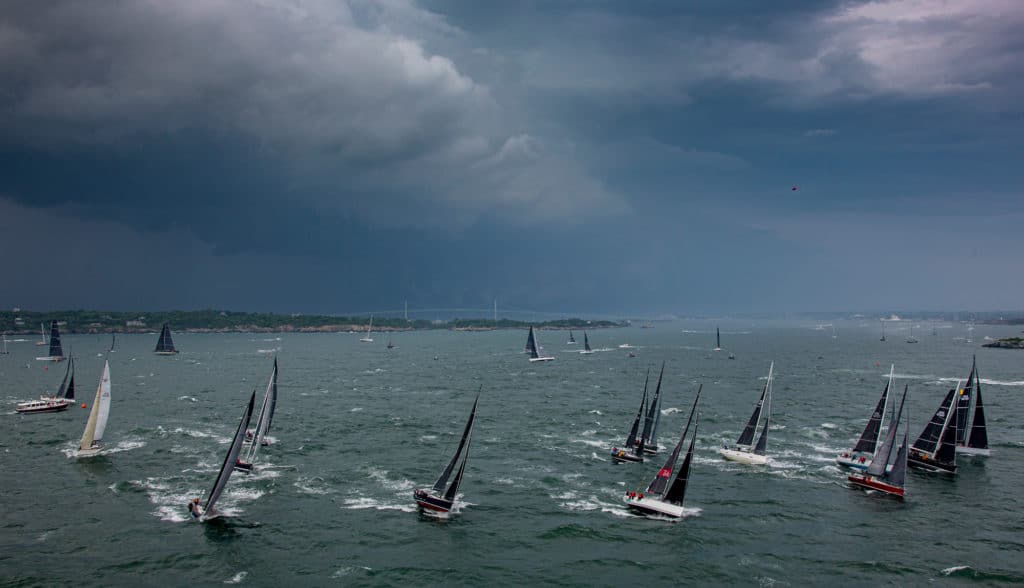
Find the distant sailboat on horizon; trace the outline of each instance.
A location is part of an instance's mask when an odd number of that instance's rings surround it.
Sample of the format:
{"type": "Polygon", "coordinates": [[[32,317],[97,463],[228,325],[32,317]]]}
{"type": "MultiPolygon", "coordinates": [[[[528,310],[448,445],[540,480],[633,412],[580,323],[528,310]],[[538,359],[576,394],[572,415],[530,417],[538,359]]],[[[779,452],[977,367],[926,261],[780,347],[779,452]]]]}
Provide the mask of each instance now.
{"type": "Polygon", "coordinates": [[[720,336],[720,330],[717,326],[716,329],[716,343],[714,348],[713,351],[721,351],[720,336]]]}
{"type": "Polygon", "coordinates": [[[539,339],[535,332],[534,327],[531,325],[529,329],[529,333],[526,346],[526,350],[530,355],[529,362],[540,362],[553,361],[555,357],[543,355],[543,348],[540,344],[539,339]]]}
{"type": "Polygon", "coordinates": [[[173,355],[178,353],[174,345],[168,323],[165,322],[162,326],[161,332],[156,346],[153,352],[158,355],[173,355]]]}
{"type": "Polygon", "coordinates": [[[41,340],[35,343],[36,346],[43,346],[47,345],[44,322],[40,324],[41,332],[41,340]]]}
{"type": "Polygon", "coordinates": [[[375,340],[371,337],[372,331],[373,315],[371,315],[368,327],[365,336],[359,339],[360,342],[372,343],[375,340]]]}
{"type": "Polygon", "coordinates": [[[61,338],[57,321],[53,320],[51,323],[51,329],[49,345],[49,355],[45,357],[37,357],[36,360],[41,361],[49,361],[56,362],[63,361],[65,358],[63,354],[61,343],[61,338]]]}

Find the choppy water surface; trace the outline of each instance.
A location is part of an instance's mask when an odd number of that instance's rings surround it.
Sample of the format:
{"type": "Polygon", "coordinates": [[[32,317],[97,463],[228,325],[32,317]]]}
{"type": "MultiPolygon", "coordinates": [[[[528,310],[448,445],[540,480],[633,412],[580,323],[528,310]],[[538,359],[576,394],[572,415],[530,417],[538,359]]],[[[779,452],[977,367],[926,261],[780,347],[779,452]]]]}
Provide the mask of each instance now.
{"type": "MultiPolygon", "coordinates": [[[[920,344],[907,344],[899,326],[887,326],[888,343],[880,343],[877,322],[837,322],[836,337],[808,322],[721,322],[724,351],[712,352],[715,323],[693,322],[589,332],[595,355],[577,355],[564,332],[540,331],[541,342],[557,361],[531,365],[522,353],[525,331],[396,333],[394,350],[385,350],[386,334],[370,345],[350,334],[174,335],[181,354],[170,358],[151,354],[156,336],[123,336],[110,356],[113,392],[106,455],[90,461],[70,460],[88,414],[78,406],[56,415],[18,415],[14,404],[57,387],[65,366],[36,362],[33,341],[10,343],[11,355],[0,357],[0,461],[3,502],[0,577],[10,584],[137,585],[144,579],[176,584],[311,585],[549,584],[564,585],[780,584],[973,582],[1024,583],[1024,529],[1020,488],[1024,485],[1024,354],[954,340],[963,327],[947,325],[917,333],[920,344]],[[964,459],[955,478],[910,473],[905,503],[851,489],[831,459],[853,443],[883,387],[889,363],[896,363],[897,384],[910,383],[911,434],[918,433],[949,387],[969,372],[972,352],[978,354],[993,457],[964,459]],[[630,515],[620,502],[623,491],[645,485],[664,459],[662,454],[644,464],[612,465],[607,450],[623,440],[639,400],[644,374],[666,361],[661,443],[679,435],[698,383],[704,383],[697,454],[686,502],[692,515],[676,523],[630,515]],[[207,525],[187,521],[185,503],[211,486],[250,390],[266,385],[274,350],[280,361],[280,394],[272,446],[262,452],[254,475],[234,474],[220,505],[231,518],[207,525]],[[412,487],[431,484],[455,445],[477,389],[483,387],[460,515],[444,522],[420,517],[413,507],[412,487]],[[749,414],[772,359],[776,367],[771,466],[759,468],[723,462],[715,449],[735,439],[749,414]],[[628,358],[624,343],[637,345],[637,358],[628,358]]],[[[92,403],[109,337],[81,336],[64,339],[77,355],[79,400],[92,403]]],[[[975,341],[1017,333],[1010,327],[977,327],[975,341]]]]}

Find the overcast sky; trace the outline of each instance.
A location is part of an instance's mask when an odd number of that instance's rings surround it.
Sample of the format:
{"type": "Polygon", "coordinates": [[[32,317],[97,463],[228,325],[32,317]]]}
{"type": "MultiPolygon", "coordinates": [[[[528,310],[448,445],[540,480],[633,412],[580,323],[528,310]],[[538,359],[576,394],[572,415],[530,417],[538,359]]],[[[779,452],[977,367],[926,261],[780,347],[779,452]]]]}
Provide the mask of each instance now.
{"type": "Polygon", "coordinates": [[[517,2],[362,0],[139,0],[134,2],[6,0],[0,23],[0,306],[32,308],[174,309],[215,308],[285,312],[355,313],[410,307],[499,307],[563,312],[643,315],[865,309],[1021,309],[1024,276],[1024,3],[1019,0],[736,1],[698,2],[593,1],[517,2]]]}

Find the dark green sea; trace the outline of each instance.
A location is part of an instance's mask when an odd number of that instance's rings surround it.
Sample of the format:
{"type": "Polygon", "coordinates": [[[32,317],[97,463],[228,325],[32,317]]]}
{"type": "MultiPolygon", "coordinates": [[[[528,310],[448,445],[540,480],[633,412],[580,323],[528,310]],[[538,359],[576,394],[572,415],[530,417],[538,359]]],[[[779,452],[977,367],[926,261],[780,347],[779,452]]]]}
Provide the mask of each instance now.
{"type": "MultiPolygon", "coordinates": [[[[0,580],[5,585],[129,586],[156,585],[328,586],[537,585],[575,586],[1016,584],[1024,581],[1024,352],[979,347],[985,338],[1019,334],[1019,327],[977,326],[969,344],[962,324],[915,329],[919,344],[907,344],[905,324],[889,324],[882,344],[878,322],[849,320],[816,330],[814,322],[721,321],[723,352],[712,352],[716,323],[692,321],[588,332],[595,355],[578,355],[563,331],[539,331],[541,342],[557,361],[531,365],[523,353],[526,331],[461,332],[429,331],[394,334],[391,352],[382,333],[369,345],[356,334],[174,334],[179,356],[154,356],[155,336],[121,336],[110,360],[112,395],[106,454],[90,461],[71,459],[89,412],[77,407],[55,415],[15,414],[15,403],[55,390],[66,367],[33,360],[45,350],[29,341],[10,343],[11,355],[0,356],[0,464],[3,504],[0,532],[0,580]],[[957,476],[909,474],[905,503],[852,489],[832,460],[858,437],[894,363],[898,389],[908,382],[911,434],[917,435],[948,389],[967,375],[976,352],[993,455],[985,459],[960,456],[957,476]],[[660,466],[664,452],[644,464],[613,465],[607,457],[610,446],[622,443],[639,402],[645,371],[666,362],[661,429],[662,445],[676,441],[699,383],[703,383],[700,430],[686,505],[691,515],[675,523],[630,515],[620,502],[624,491],[646,484],[660,466]],[[254,475],[234,474],[219,505],[230,517],[203,525],[187,520],[186,501],[210,489],[251,389],[263,394],[275,351],[280,361],[280,396],[271,446],[262,450],[254,475]],[[444,522],[419,516],[413,507],[412,488],[431,484],[453,450],[478,387],[482,393],[459,514],[444,522]],[[735,439],[752,409],[772,360],[776,363],[769,467],[724,463],[715,449],[735,439]],[[624,343],[639,346],[631,359],[624,343]]],[[[77,360],[78,401],[92,402],[110,336],[74,335],[63,338],[77,360]]]]}

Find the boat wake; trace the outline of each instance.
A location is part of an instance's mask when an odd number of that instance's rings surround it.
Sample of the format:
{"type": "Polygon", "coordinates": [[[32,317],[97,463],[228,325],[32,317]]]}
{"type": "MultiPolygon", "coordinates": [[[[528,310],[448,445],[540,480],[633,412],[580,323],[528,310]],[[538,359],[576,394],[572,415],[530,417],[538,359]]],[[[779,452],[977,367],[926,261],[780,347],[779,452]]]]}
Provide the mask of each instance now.
{"type": "Polygon", "coordinates": [[[413,504],[388,503],[368,497],[363,497],[359,498],[344,499],[345,508],[360,510],[365,509],[388,510],[395,510],[405,512],[416,512],[417,508],[413,504]]]}
{"type": "Polygon", "coordinates": [[[247,576],[249,572],[241,571],[236,574],[231,578],[222,582],[225,584],[238,584],[242,582],[247,576]]]}

